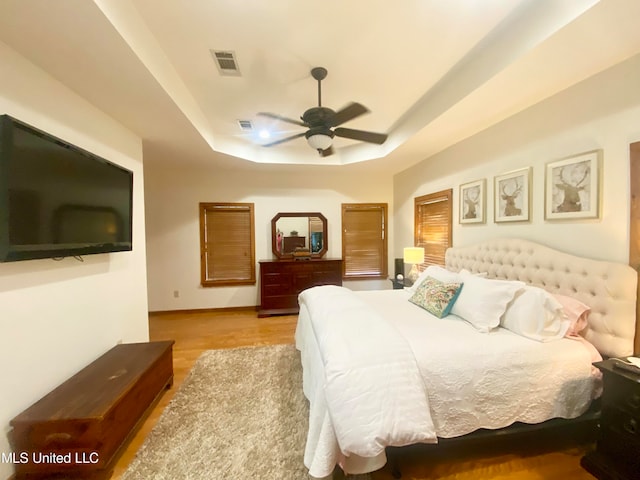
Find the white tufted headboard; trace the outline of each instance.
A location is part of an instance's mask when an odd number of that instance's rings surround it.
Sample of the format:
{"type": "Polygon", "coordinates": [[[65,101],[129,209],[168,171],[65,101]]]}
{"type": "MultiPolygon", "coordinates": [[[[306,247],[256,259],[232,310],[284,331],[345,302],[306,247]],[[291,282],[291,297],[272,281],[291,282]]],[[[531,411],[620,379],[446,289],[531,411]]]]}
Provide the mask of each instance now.
{"type": "Polygon", "coordinates": [[[472,246],[448,248],[444,262],[449,270],[458,271],[464,268],[474,273],[487,272],[489,278],[520,280],[532,285],[541,287],[551,292],[571,296],[590,306],[589,325],[582,334],[605,356],[624,356],[633,354],[636,325],[636,298],[637,272],[627,265],[590,259],[567,254],[533,242],[519,239],[496,239],[472,246]]]}

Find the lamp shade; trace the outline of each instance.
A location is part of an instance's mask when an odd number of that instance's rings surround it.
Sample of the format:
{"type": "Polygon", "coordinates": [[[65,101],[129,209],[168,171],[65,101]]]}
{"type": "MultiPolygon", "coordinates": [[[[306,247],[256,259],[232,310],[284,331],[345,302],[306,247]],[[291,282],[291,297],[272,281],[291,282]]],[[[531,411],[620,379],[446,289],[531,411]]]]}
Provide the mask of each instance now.
{"type": "Polygon", "coordinates": [[[316,150],[325,150],[332,145],[332,137],[321,133],[319,134],[314,134],[307,137],[308,144],[316,150]]]}
{"type": "Polygon", "coordinates": [[[420,264],[424,262],[424,248],[420,247],[404,247],[403,254],[404,262],[408,264],[420,264]]]}

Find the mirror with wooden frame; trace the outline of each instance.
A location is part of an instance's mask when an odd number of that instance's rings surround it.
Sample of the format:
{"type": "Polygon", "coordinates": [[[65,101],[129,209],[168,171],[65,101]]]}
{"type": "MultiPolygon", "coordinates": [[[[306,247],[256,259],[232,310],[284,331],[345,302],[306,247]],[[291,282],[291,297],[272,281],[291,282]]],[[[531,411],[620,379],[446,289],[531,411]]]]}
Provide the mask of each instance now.
{"type": "Polygon", "coordinates": [[[294,251],[308,249],[312,258],[321,258],[327,251],[327,220],[320,212],[280,212],[271,220],[272,242],[272,252],[278,258],[292,258],[294,251]]]}

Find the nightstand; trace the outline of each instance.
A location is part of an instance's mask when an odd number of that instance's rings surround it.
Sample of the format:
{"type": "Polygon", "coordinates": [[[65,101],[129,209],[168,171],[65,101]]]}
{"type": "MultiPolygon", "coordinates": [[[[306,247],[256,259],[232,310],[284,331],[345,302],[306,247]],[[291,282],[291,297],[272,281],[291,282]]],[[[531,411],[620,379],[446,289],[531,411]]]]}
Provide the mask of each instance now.
{"type": "Polygon", "coordinates": [[[596,449],[585,456],[581,462],[582,466],[599,480],[631,480],[640,478],[640,375],[615,367],[616,359],[593,363],[603,374],[602,412],[596,449]]]}

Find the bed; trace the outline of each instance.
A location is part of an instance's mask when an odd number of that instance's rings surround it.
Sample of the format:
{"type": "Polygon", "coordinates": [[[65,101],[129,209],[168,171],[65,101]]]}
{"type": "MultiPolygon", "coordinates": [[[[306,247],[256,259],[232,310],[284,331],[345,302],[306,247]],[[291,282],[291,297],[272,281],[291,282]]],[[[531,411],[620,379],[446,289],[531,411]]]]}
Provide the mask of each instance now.
{"type": "Polygon", "coordinates": [[[412,289],[357,292],[338,286],[314,287],[299,294],[300,311],[295,340],[302,357],[304,394],[310,402],[309,425],[304,462],[313,478],[329,477],[337,464],[348,474],[363,474],[382,468],[386,462],[385,449],[460,437],[480,429],[501,429],[517,422],[536,424],[555,418],[575,419],[581,416],[601,393],[600,376],[591,363],[603,357],[632,355],[636,328],[636,272],[628,266],[578,257],[521,239],[497,239],[473,246],[450,248],[445,255],[446,269],[426,271],[412,289]],[[418,290],[428,292],[427,299],[446,290],[443,285],[451,290],[452,300],[437,303],[436,310],[415,304],[418,290]],[[568,320],[568,301],[582,305],[587,311],[576,313],[577,324],[568,320]],[[531,320],[541,308],[546,323],[540,326],[531,320]],[[491,323],[499,313],[499,324],[491,323]]]}

